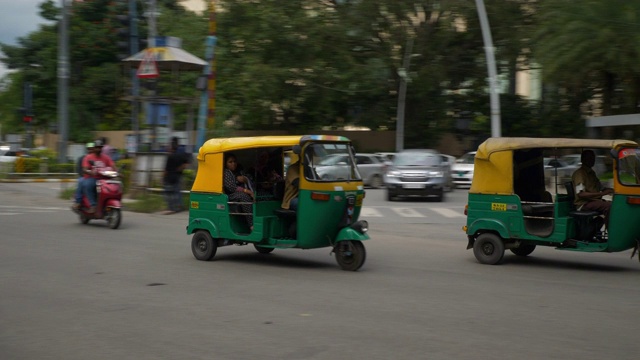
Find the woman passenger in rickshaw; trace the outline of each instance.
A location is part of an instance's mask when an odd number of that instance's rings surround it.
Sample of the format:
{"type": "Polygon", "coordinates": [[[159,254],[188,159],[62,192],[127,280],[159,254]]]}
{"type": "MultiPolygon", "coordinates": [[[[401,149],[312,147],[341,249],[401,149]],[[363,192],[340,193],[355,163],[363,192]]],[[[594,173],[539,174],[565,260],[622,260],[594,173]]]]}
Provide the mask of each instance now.
{"type": "Polygon", "coordinates": [[[282,181],[282,178],[275,169],[270,160],[270,156],[267,150],[264,149],[259,152],[256,166],[249,170],[249,174],[255,174],[255,181],[258,198],[259,199],[266,197],[274,197],[274,189],[275,183],[282,181]]]}
{"type": "MultiPolygon", "coordinates": [[[[225,166],[223,178],[223,185],[224,191],[228,196],[229,200],[235,202],[239,202],[243,213],[252,214],[252,203],[254,198],[254,194],[249,185],[249,179],[237,171],[238,165],[236,156],[232,153],[225,153],[224,158],[224,162],[225,166]]],[[[253,215],[245,215],[250,230],[253,230],[253,215]]]]}

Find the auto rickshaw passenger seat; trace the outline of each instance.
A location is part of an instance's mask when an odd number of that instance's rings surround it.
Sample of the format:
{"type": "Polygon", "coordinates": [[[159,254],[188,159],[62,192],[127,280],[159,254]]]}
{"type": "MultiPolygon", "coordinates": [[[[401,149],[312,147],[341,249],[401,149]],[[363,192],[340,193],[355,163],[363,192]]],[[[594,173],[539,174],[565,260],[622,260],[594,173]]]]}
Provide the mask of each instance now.
{"type": "Polygon", "coordinates": [[[591,240],[602,225],[603,219],[600,217],[601,213],[597,211],[587,211],[577,210],[574,203],[575,197],[575,192],[572,181],[569,181],[564,183],[565,188],[568,196],[571,210],[570,210],[569,214],[575,221],[575,238],[578,240],[591,240]]]}

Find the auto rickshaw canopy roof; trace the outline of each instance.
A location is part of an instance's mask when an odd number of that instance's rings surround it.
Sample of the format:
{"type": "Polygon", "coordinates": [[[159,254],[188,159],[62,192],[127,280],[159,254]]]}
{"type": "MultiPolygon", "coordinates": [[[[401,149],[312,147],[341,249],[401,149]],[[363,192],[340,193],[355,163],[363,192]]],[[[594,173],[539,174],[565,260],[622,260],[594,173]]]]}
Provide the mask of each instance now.
{"type": "Polygon", "coordinates": [[[612,149],[624,146],[638,147],[638,145],[635,141],[616,139],[609,140],[603,139],[584,139],[562,138],[537,138],[515,137],[501,137],[499,138],[489,138],[477,148],[476,158],[488,160],[492,153],[505,151],[538,148],[605,148],[612,149]]]}
{"type": "MultiPolygon", "coordinates": [[[[617,149],[621,147],[639,147],[636,142],[628,140],[583,139],[563,138],[513,138],[505,137],[501,138],[489,138],[478,147],[475,157],[474,166],[474,175],[469,193],[498,194],[514,194],[514,150],[543,149],[577,148],[590,149],[598,148],[605,149],[617,149]]],[[[544,168],[542,154],[539,158],[531,159],[525,164],[518,164],[518,173],[523,168],[531,166],[540,166],[540,171],[544,168]]],[[[537,179],[531,179],[532,184],[537,179]]]]}
{"type": "Polygon", "coordinates": [[[198,171],[192,187],[192,191],[200,191],[222,193],[223,171],[224,167],[223,162],[223,157],[225,152],[229,152],[249,149],[253,149],[277,147],[290,148],[295,145],[299,145],[303,146],[307,141],[317,141],[340,142],[349,143],[350,141],[347,137],[330,135],[293,135],[289,136],[266,136],[248,137],[214,138],[207,141],[201,146],[198,155],[198,171]]]}

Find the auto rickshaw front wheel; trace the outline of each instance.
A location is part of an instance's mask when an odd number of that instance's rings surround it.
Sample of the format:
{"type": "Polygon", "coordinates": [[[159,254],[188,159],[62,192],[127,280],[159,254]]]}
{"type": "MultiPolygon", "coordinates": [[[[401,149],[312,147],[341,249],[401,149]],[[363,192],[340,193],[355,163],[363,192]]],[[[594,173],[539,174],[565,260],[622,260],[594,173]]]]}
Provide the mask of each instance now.
{"type": "Polygon", "coordinates": [[[336,260],[341,268],[346,271],[356,271],[363,265],[366,259],[366,251],[364,246],[361,241],[355,240],[351,240],[349,241],[343,241],[337,244],[334,249],[336,256],[336,260]]]}
{"type": "Polygon", "coordinates": [[[217,250],[217,243],[211,236],[208,231],[202,230],[197,230],[193,236],[191,246],[192,252],[195,258],[202,261],[208,261],[212,259],[215,255],[217,250]]]}
{"type": "Polygon", "coordinates": [[[493,233],[483,233],[478,236],[473,245],[473,251],[476,258],[480,263],[485,264],[494,265],[500,263],[504,255],[505,249],[504,243],[499,236],[493,233]]]}

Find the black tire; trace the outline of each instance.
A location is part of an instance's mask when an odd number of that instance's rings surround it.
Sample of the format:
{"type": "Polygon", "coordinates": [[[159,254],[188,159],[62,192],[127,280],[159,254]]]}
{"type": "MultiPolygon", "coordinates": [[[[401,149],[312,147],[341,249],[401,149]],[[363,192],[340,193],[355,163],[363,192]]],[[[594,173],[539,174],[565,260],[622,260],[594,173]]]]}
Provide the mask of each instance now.
{"type": "Polygon", "coordinates": [[[394,201],[395,197],[395,195],[391,190],[387,190],[387,201],[394,201]]]}
{"type": "Polygon", "coordinates": [[[267,254],[271,253],[274,249],[275,248],[262,247],[256,244],[254,244],[255,249],[261,254],[267,254]]]}
{"type": "Polygon", "coordinates": [[[83,224],[88,224],[89,220],[91,219],[84,214],[82,212],[79,216],[80,222],[83,224]]]}
{"type": "Polygon", "coordinates": [[[118,209],[113,208],[115,209],[111,209],[107,217],[107,221],[111,229],[117,229],[119,226],[121,222],[122,216],[121,211],[122,210],[118,209]]]}
{"type": "Polygon", "coordinates": [[[376,174],[376,175],[373,176],[370,186],[373,188],[378,189],[382,187],[383,185],[383,183],[382,176],[376,174]]]}
{"type": "Polygon", "coordinates": [[[527,256],[532,253],[535,249],[537,245],[531,244],[520,244],[519,247],[510,249],[510,251],[514,254],[518,256],[527,256]]]}
{"type": "Polygon", "coordinates": [[[503,258],[505,249],[504,243],[498,235],[491,233],[483,233],[477,237],[474,243],[473,250],[475,256],[478,261],[483,264],[494,265],[500,263],[503,258]]]}
{"type": "Polygon", "coordinates": [[[336,260],[341,268],[346,271],[356,271],[363,265],[366,259],[366,251],[361,241],[353,240],[349,241],[344,241],[337,244],[335,248],[336,260]]]}
{"type": "Polygon", "coordinates": [[[199,260],[204,261],[208,261],[212,259],[215,255],[217,250],[217,241],[215,241],[207,231],[202,230],[198,230],[193,236],[191,246],[194,257],[199,260]]]}
{"type": "Polygon", "coordinates": [[[438,202],[442,202],[444,198],[444,189],[442,189],[439,194],[435,197],[435,201],[438,202]]]}

